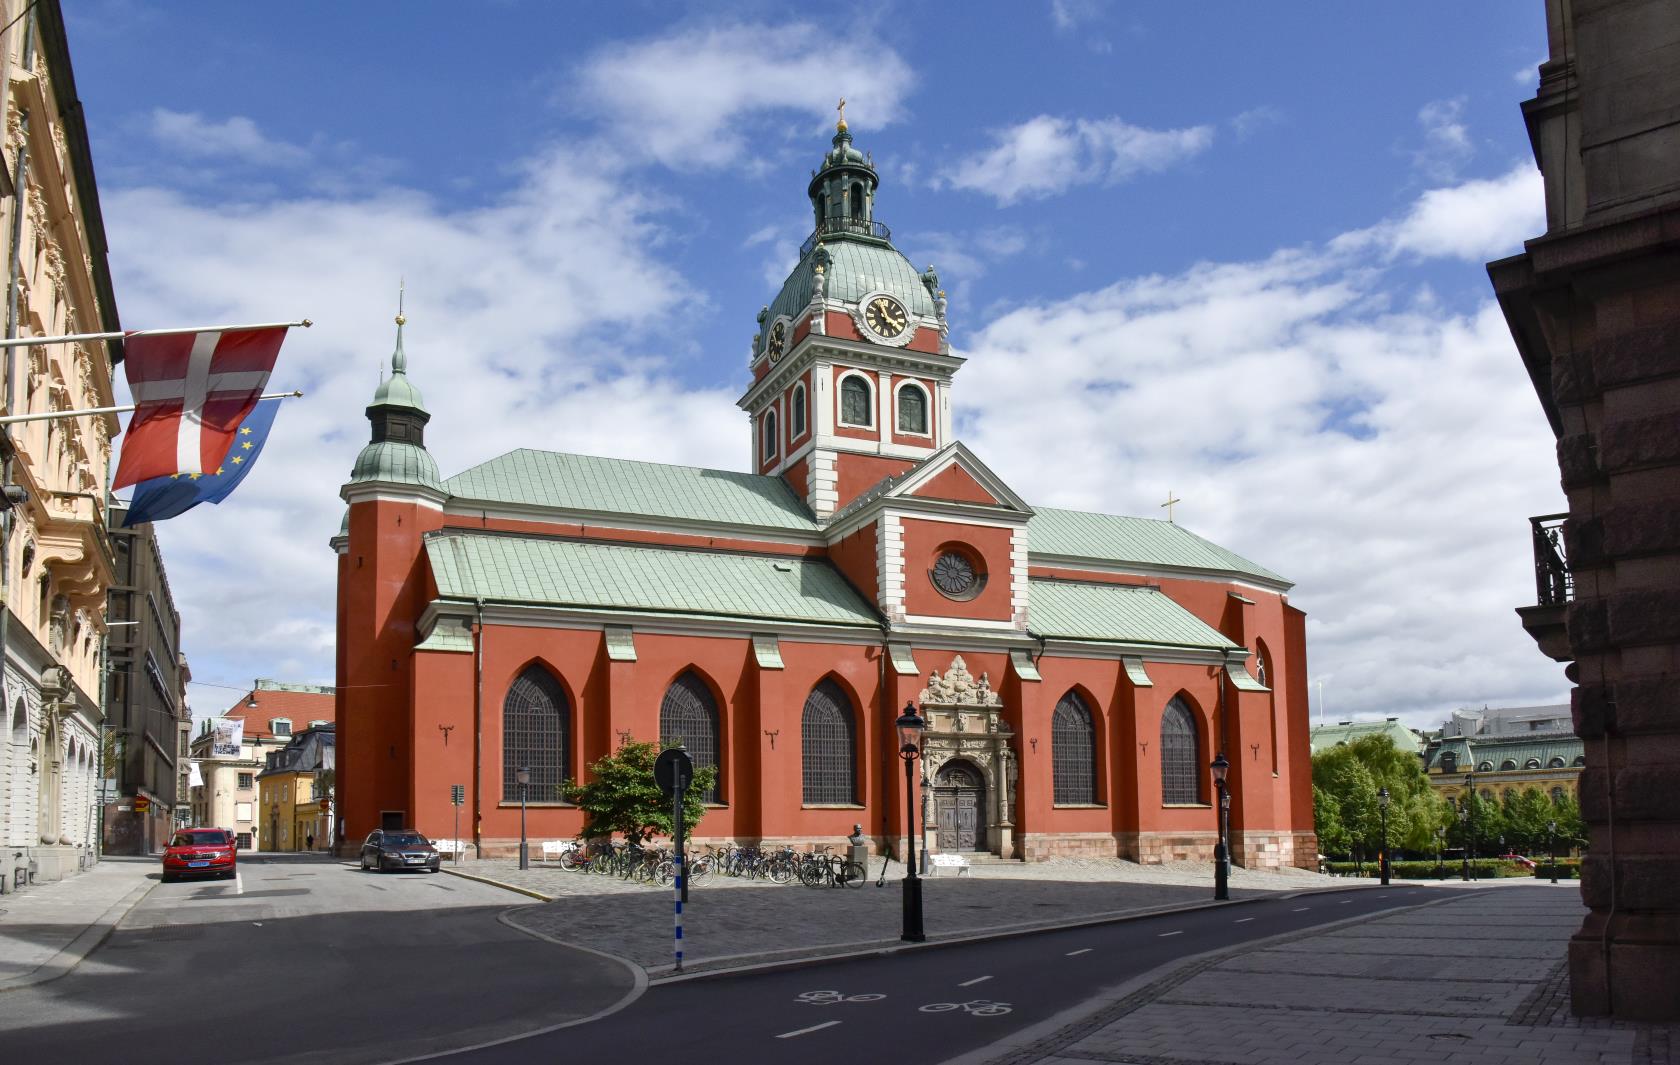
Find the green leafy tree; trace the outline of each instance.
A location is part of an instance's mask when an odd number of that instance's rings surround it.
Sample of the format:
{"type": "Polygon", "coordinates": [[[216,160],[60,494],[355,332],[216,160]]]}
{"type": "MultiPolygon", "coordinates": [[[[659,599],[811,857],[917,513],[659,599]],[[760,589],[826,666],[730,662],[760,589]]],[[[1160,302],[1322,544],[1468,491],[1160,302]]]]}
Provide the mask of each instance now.
{"type": "Polygon", "coordinates": [[[1433,833],[1444,815],[1440,802],[1433,794],[1416,753],[1396,747],[1391,736],[1373,735],[1321,751],[1313,757],[1313,782],[1334,801],[1325,804],[1339,822],[1328,834],[1320,827],[1320,839],[1342,844],[1342,849],[1334,850],[1320,842],[1325,854],[1350,854],[1357,858],[1375,855],[1381,849],[1383,820],[1378,791],[1387,787],[1390,799],[1387,820],[1387,836],[1391,852],[1401,849],[1427,853],[1433,851],[1433,833]]]}
{"type": "MultiPolygon", "coordinates": [[[[658,744],[632,741],[625,742],[615,753],[601,758],[589,767],[589,783],[562,785],[566,800],[579,806],[585,812],[585,822],[580,835],[583,839],[609,838],[616,834],[633,843],[643,843],[658,835],[671,836],[674,832],[672,803],[662,794],[654,778],[654,764],[660,752],[658,744]]],[[[716,767],[698,768],[684,798],[685,827],[690,830],[697,826],[706,812],[702,797],[716,781],[716,767]]]]}
{"type": "Polygon", "coordinates": [[[1548,825],[1556,816],[1553,802],[1545,793],[1536,788],[1526,788],[1519,791],[1506,792],[1501,811],[1505,823],[1504,833],[1509,845],[1524,855],[1544,854],[1548,843],[1548,825]]]}
{"type": "Polygon", "coordinates": [[[1560,855],[1586,845],[1586,832],[1577,797],[1566,789],[1562,796],[1552,801],[1552,817],[1557,823],[1557,838],[1556,842],[1560,855]]]}
{"type": "Polygon", "coordinates": [[[1325,855],[1344,856],[1350,852],[1351,837],[1342,821],[1340,804],[1330,792],[1314,784],[1313,789],[1315,828],[1320,852],[1325,855]]]}
{"type": "Polygon", "coordinates": [[[1476,794],[1468,797],[1465,801],[1468,805],[1469,815],[1468,820],[1455,816],[1449,838],[1455,847],[1466,848],[1473,845],[1478,857],[1490,856],[1497,852],[1500,837],[1505,834],[1505,825],[1500,804],[1476,794]]]}

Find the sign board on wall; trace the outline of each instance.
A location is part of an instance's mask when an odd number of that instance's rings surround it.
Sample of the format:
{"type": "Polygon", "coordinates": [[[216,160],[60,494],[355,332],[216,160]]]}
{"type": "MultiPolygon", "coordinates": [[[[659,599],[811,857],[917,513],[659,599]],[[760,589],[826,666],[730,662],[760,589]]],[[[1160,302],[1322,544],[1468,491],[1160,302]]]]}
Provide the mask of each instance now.
{"type": "Polygon", "coordinates": [[[240,756],[243,740],[244,721],[239,719],[220,718],[213,722],[211,750],[212,757],[236,758],[240,756]]]}

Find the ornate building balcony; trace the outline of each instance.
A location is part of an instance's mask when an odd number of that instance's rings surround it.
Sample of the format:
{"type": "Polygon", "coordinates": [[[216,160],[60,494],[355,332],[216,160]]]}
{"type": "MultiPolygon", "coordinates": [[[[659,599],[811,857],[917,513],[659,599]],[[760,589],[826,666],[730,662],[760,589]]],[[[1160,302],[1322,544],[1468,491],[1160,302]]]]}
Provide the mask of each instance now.
{"type": "Polygon", "coordinates": [[[848,235],[871,237],[890,242],[891,234],[890,228],[883,223],[867,219],[846,217],[835,217],[824,220],[801,245],[799,255],[801,260],[812,251],[818,242],[825,236],[848,235]]]}
{"type": "Polygon", "coordinates": [[[1572,661],[1566,623],[1568,605],[1573,595],[1573,583],[1563,539],[1563,526],[1567,513],[1530,517],[1536,580],[1536,605],[1516,608],[1523,626],[1535,640],[1541,651],[1556,662],[1572,661]]]}

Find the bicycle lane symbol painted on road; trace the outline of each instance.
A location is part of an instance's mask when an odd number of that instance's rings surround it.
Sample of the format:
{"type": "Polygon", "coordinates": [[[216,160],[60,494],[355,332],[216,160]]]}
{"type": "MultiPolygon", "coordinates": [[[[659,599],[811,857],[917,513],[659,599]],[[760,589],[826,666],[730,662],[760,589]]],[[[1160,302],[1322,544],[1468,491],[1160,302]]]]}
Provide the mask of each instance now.
{"type": "Polygon", "coordinates": [[[919,1012],[938,1013],[960,1010],[977,1017],[1000,1016],[1012,1012],[1012,1005],[1008,1003],[983,999],[977,999],[962,1003],[944,1002],[927,1004],[919,1008],[919,1012]]]}
{"type": "Polygon", "coordinates": [[[869,993],[850,995],[845,995],[838,991],[824,990],[803,992],[796,997],[796,1001],[809,1005],[824,1006],[845,1003],[864,1003],[878,1001],[886,998],[884,994],[869,993]]]}

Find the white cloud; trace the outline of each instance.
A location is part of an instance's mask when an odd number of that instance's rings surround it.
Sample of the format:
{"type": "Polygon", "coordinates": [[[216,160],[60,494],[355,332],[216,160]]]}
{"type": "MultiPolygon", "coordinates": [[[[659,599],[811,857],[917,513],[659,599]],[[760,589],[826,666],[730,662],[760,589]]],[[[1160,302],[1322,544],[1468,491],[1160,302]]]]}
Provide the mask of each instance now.
{"type": "Polygon", "coordinates": [[[1099,182],[1112,184],[1144,172],[1160,171],[1202,152],[1213,143],[1213,128],[1205,125],[1176,129],[1154,130],[1132,125],[1116,117],[1101,119],[1069,119],[1042,114],[996,134],[994,146],[979,156],[965,159],[943,173],[942,183],[987,194],[1006,206],[1022,199],[1041,198],[1061,193],[1073,186],[1099,182]]]}
{"type": "Polygon", "coordinates": [[[306,148],[268,137],[247,117],[235,116],[219,121],[208,119],[198,113],[156,108],[150,114],[149,132],[163,146],[188,157],[229,159],[260,166],[287,167],[300,165],[308,161],[310,153],[306,148]]]}
{"type": "Polygon", "coordinates": [[[710,26],[602,50],[586,61],[576,82],[581,101],[611,123],[613,140],[637,155],[650,157],[667,166],[718,165],[750,157],[748,146],[768,131],[746,119],[767,113],[797,114],[816,122],[832,118],[838,97],[847,98],[847,118],[854,128],[877,128],[898,120],[914,77],[911,67],[891,48],[871,43],[867,63],[834,63],[832,48],[833,26],[796,23],[782,26],[756,25],[710,26]]]}
{"type": "Polygon", "coordinates": [[[1263,105],[1240,112],[1229,121],[1239,141],[1245,140],[1264,130],[1284,122],[1285,117],[1282,111],[1270,105],[1263,105]]]}
{"type": "Polygon", "coordinates": [[[1462,116],[1465,100],[1461,98],[1430,102],[1419,110],[1418,120],[1423,132],[1423,146],[1413,152],[1413,164],[1427,178],[1444,181],[1455,178],[1460,168],[1474,155],[1475,149],[1462,116]]]}
{"type": "Polygon", "coordinates": [[[1462,314],[1443,310],[1370,262],[1368,235],[1245,263],[1206,263],[1174,276],[1136,278],[1007,313],[973,334],[956,391],[960,429],[969,444],[1033,503],[1154,516],[1169,487],[1185,500],[1177,509],[1178,522],[1299,582],[1290,599],[1310,613],[1309,666],[1313,676],[1333,674],[1336,713],[1402,713],[1418,724],[1466,701],[1553,699],[1566,689],[1559,670],[1540,656],[1512,613],[1533,594],[1526,518],[1559,508],[1551,437],[1496,305],[1489,298],[1462,314]]]}
{"type": "Polygon", "coordinates": [[[1106,6],[1105,0],[1051,0],[1050,8],[1053,23],[1058,30],[1065,32],[1073,31],[1099,18],[1103,13],[1106,6]]]}
{"type": "Polygon", "coordinates": [[[1526,160],[1499,177],[1466,181],[1462,184],[1426,190],[1400,218],[1340,236],[1333,245],[1343,250],[1374,249],[1390,257],[1408,255],[1426,258],[1458,258],[1478,263],[1518,252],[1523,241],[1542,232],[1545,228],[1543,179],[1537,169],[1526,160]]]}

